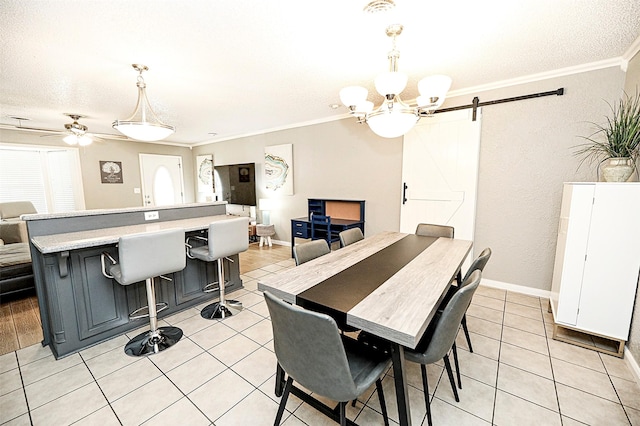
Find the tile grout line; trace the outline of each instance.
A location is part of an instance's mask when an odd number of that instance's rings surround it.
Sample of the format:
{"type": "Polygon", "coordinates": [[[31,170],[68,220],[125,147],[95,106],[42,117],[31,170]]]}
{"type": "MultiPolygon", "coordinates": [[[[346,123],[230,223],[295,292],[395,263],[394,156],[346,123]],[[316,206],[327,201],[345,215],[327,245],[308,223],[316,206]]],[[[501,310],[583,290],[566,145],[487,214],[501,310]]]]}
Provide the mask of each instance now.
{"type": "Polygon", "coordinates": [[[496,375],[494,391],[494,397],[492,413],[491,420],[491,425],[495,424],[496,405],[498,388],[498,380],[500,372],[501,357],[502,345],[503,341],[504,319],[506,314],[506,310],[507,296],[508,292],[505,290],[504,301],[504,308],[502,314],[502,322],[500,332],[500,342],[498,350],[498,357],[496,375]]]}
{"type": "MultiPolygon", "coordinates": [[[[102,388],[98,382],[83,356],[79,353],[80,358],[87,369],[93,380],[103,396],[109,407],[120,424],[122,426],[123,424],[119,417],[115,411],[111,403],[105,394],[102,388]]],[[[102,409],[102,408],[88,414],[82,418],[77,420],[72,423],[76,423],[81,420],[102,409]]]]}
{"type": "Polygon", "coordinates": [[[607,376],[614,390],[627,419],[630,425],[633,424],[630,417],[626,410],[617,388],[616,387],[606,366],[602,357],[603,353],[597,352],[599,358],[602,363],[605,370],[607,374],[607,376]]]}
{"type": "MultiPolygon", "coordinates": [[[[549,340],[548,331],[546,327],[546,323],[545,319],[544,312],[542,316],[546,340],[547,349],[549,354],[549,361],[554,388],[557,402],[558,406],[558,411],[560,418],[560,424],[562,425],[564,424],[562,410],[559,398],[558,389],[558,382],[556,381],[554,367],[553,367],[551,351],[549,344],[549,340]]],[[[541,301],[540,309],[543,310],[542,303],[541,301]]],[[[546,309],[549,310],[550,306],[546,309]]],[[[548,303],[551,304],[550,300],[548,303]]]]}

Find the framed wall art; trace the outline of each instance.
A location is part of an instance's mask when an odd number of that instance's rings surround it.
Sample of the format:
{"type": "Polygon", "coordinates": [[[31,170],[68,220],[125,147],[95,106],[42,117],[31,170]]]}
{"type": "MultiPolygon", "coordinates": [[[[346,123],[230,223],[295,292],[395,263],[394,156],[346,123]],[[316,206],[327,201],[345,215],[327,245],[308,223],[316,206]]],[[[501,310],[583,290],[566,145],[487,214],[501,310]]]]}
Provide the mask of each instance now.
{"type": "Polygon", "coordinates": [[[264,173],[266,189],[282,195],[294,195],[293,180],[293,167],[292,144],[284,144],[265,147],[265,156],[264,173]]]}

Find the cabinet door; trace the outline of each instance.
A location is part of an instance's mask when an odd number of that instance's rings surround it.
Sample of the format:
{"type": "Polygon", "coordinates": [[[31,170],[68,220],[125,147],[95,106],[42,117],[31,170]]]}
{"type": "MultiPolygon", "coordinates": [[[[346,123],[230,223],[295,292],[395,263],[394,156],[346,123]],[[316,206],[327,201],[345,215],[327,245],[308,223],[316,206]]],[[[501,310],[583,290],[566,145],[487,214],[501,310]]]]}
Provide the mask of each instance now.
{"type": "Polygon", "coordinates": [[[208,284],[207,277],[213,274],[213,269],[216,262],[206,262],[195,259],[187,259],[187,266],[184,270],[174,274],[174,283],[176,295],[176,302],[178,305],[198,298],[204,296],[203,290],[204,286],[208,284]],[[207,275],[207,269],[210,269],[210,273],[207,275]]]}
{"type": "MultiPolygon", "coordinates": [[[[556,256],[552,288],[553,292],[558,292],[557,307],[554,303],[556,322],[567,325],[575,326],[577,322],[585,259],[588,243],[592,207],[595,185],[580,184],[576,185],[566,184],[564,188],[559,227],[558,244],[556,250],[556,256]]],[[[552,302],[556,297],[554,293],[552,302]]]]}
{"type": "MultiPolygon", "coordinates": [[[[72,264],[80,266],[72,271],[72,283],[74,294],[77,317],[79,336],[81,340],[98,334],[129,322],[125,291],[124,287],[119,284],[114,280],[105,277],[101,271],[101,253],[107,249],[78,250],[72,253],[72,264]]],[[[116,253],[113,248],[111,254],[116,253]]]]}
{"type": "Polygon", "coordinates": [[[580,312],[578,318],[578,326],[589,331],[623,340],[627,340],[640,268],[640,184],[597,184],[596,187],[580,302],[580,312]]]}

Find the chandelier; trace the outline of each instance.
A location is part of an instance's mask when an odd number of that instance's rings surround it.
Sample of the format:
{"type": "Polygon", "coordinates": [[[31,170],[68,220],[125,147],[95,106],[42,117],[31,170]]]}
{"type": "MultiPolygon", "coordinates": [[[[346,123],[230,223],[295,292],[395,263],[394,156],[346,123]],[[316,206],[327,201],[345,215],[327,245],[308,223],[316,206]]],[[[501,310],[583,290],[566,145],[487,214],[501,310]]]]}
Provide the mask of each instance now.
{"type": "Polygon", "coordinates": [[[393,46],[388,55],[389,63],[389,70],[377,76],[375,80],[375,87],[378,93],[384,97],[384,103],[374,110],[373,103],[367,100],[368,90],[360,86],[351,86],[343,88],[340,92],[340,98],[342,103],[347,106],[351,114],[357,118],[359,123],[367,123],[373,132],[382,137],[391,138],[402,136],[412,129],[421,116],[432,114],[444,101],[452,81],[448,76],[436,75],[424,78],[418,82],[418,90],[420,94],[416,99],[417,107],[409,106],[400,99],[400,94],[406,86],[408,78],[406,74],[398,72],[398,60],[400,56],[399,52],[396,48],[396,37],[402,33],[403,26],[399,24],[387,26],[386,33],[393,41],[393,46]]]}
{"type": "Polygon", "coordinates": [[[148,66],[133,63],[132,67],[140,73],[137,78],[138,96],[137,104],[133,113],[130,117],[124,120],[117,120],[113,122],[112,127],[128,137],[134,139],[144,141],[155,141],[163,139],[175,132],[175,128],[160,121],[149,105],[145,90],[146,85],[142,76],[143,72],[148,70],[148,66]]]}

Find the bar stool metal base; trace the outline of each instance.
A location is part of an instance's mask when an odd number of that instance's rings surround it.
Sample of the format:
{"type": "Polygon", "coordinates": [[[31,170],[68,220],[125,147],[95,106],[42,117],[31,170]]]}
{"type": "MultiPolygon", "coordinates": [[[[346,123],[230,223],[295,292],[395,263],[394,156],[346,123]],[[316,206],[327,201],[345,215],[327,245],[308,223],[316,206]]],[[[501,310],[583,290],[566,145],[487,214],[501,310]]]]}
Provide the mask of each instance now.
{"type": "Polygon", "coordinates": [[[234,300],[226,300],[223,302],[216,302],[209,305],[202,309],[201,313],[201,317],[207,319],[223,319],[239,313],[243,308],[241,302],[234,300]]]}
{"type": "Polygon", "coordinates": [[[172,346],[178,342],[183,335],[183,331],[179,328],[175,327],[159,327],[155,332],[151,331],[144,332],[135,337],[128,342],[124,350],[127,355],[132,356],[145,356],[160,352],[172,346]]]}

